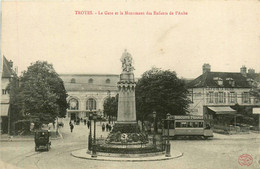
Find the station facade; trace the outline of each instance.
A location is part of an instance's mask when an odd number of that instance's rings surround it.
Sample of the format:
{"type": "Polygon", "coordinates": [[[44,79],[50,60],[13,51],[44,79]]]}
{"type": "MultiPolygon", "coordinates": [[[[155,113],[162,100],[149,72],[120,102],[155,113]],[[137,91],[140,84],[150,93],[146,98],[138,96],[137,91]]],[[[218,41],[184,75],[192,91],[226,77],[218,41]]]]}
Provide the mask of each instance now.
{"type": "Polygon", "coordinates": [[[67,115],[66,117],[72,120],[84,118],[89,117],[89,112],[96,112],[99,116],[104,117],[107,115],[103,113],[103,107],[104,103],[108,97],[114,97],[118,94],[117,83],[119,80],[119,75],[111,74],[60,74],[61,79],[64,81],[64,85],[66,90],[68,94],[67,101],[69,103],[69,107],[67,111],[67,115]]]}

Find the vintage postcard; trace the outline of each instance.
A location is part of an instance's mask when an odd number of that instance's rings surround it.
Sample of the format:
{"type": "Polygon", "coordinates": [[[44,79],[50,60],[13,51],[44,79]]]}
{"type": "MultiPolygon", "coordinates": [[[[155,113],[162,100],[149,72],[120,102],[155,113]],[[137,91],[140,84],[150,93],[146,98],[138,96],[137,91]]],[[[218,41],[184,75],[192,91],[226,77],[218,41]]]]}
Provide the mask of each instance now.
{"type": "Polygon", "coordinates": [[[0,153],[0,168],[53,169],[91,168],[104,169],[160,168],[169,169],[226,169],[249,168],[256,169],[260,167],[260,17],[260,1],[256,0],[239,1],[235,0],[156,0],[152,1],[144,0],[81,0],[77,1],[69,0],[21,0],[1,0],[1,74],[0,153]]]}

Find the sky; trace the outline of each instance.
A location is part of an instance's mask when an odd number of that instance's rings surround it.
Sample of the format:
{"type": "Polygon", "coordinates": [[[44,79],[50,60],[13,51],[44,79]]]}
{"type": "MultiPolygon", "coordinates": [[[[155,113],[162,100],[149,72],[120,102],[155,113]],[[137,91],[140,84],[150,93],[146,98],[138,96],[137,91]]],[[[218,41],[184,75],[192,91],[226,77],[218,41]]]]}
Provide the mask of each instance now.
{"type": "Polygon", "coordinates": [[[260,72],[260,1],[184,1],[163,1],[157,0],[152,2],[146,1],[116,1],[108,0],[106,1],[57,2],[47,1],[43,2],[35,1],[18,2],[6,1],[2,2],[2,18],[1,55],[14,62],[14,66],[18,66],[18,72],[26,70],[29,65],[38,60],[47,61],[52,64],[58,73],[76,73],[121,74],[120,58],[125,49],[133,56],[136,77],[140,77],[142,73],[154,67],[176,71],[178,77],[195,78],[202,74],[202,65],[208,62],[211,66],[211,71],[239,72],[242,65],[260,72]],[[146,12],[160,11],[165,12],[187,12],[187,15],[98,15],[98,11],[103,12],[146,12]],[[93,15],[76,15],[74,11],[92,11],[93,15]]]}

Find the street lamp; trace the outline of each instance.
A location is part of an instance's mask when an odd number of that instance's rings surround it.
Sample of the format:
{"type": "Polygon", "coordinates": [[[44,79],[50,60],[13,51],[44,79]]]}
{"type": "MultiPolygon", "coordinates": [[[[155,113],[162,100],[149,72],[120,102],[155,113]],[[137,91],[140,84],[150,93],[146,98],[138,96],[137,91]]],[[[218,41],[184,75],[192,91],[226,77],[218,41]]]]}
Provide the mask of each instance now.
{"type": "Polygon", "coordinates": [[[94,139],[92,147],[92,153],[91,157],[97,157],[96,150],[96,124],[97,114],[96,111],[93,115],[94,125],[94,139]]]}
{"type": "Polygon", "coordinates": [[[156,119],[156,111],[153,111],[154,125],[153,139],[153,145],[156,145],[155,133],[156,119]]]}
{"type": "Polygon", "coordinates": [[[91,110],[90,109],[89,116],[90,126],[90,130],[88,140],[88,150],[91,151],[92,147],[92,129],[91,128],[92,124],[91,123],[92,119],[92,115],[93,115],[91,110]]]}
{"type": "Polygon", "coordinates": [[[168,112],[167,117],[167,128],[168,130],[167,137],[166,152],[165,156],[167,157],[171,157],[170,148],[171,147],[169,139],[169,129],[170,119],[170,115],[168,112]]]}

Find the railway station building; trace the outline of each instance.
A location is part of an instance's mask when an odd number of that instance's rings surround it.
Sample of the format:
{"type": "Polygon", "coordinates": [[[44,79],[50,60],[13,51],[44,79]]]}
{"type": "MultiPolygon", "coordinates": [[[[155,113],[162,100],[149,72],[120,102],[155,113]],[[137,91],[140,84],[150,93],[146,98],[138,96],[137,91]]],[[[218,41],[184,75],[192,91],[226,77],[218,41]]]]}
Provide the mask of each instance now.
{"type": "Polygon", "coordinates": [[[119,80],[119,75],[111,74],[60,74],[61,79],[64,81],[64,86],[67,91],[68,95],[67,100],[69,104],[69,108],[68,108],[66,117],[72,120],[89,117],[89,112],[96,112],[99,116],[103,117],[107,116],[103,112],[103,107],[104,103],[108,97],[115,97],[117,94],[117,83],[119,80]]]}

